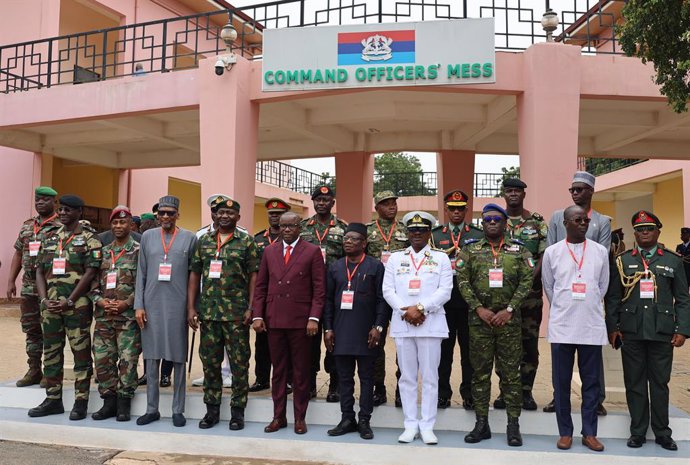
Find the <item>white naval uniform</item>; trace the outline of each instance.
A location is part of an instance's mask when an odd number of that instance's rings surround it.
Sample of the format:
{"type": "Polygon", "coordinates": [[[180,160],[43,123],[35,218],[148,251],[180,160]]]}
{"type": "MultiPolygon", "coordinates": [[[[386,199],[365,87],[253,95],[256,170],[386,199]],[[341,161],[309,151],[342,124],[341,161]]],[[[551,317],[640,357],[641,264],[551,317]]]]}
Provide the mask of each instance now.
{"type": "Polygon", "coordinates": [[[414,253],[412,247],[392,254],[386,265],[383,286],[383,296],[393,310],[389,334],[395,339],[398,361],[401,374],[399,382],[400,395],[405,418],[404,427],[408,429],[432,430],[436,419],[438,396],[438,369],[441,352],[441,341],[448,337],[448,328],[443,305],[450,299],[453,284],[450,260],[444,252],[432,250],[428,244],[418,253],[414,253]],[[422,325],[414,327],[401,318],[404,312],[400,308],[418,304],[424,305],[426,318],[422,325]],[[410,279],[415,277],[415,269],[411,257],[418,266],[425,259],[416,276],[422,281],[418,295],[410,295],[408,289],[410,279]],[[422,388],[421,419],[418,419],[417,398],[417,386],[418,374],[422,376],[422,388]]]}

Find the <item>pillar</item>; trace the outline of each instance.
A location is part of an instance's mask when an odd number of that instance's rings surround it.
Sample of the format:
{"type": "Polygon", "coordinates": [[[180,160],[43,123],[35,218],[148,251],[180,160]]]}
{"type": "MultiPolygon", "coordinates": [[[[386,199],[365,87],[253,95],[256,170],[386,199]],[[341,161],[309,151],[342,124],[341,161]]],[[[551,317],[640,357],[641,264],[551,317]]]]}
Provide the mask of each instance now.
{"type": "Polygon", "coordinates": [[[374,154],[363,152],[346,152],[335,154],[336,176],[336,207],[338,216],[348,222],[361,222],[366,223],[371,221],[373,208],[373,190],[374,154]],[[347,192],[347,196],[338,194],[347,192]]]}
{"type": "Polygon", "coordinates": [[[200,61],[199,69],[200,103],[199,109],[200,119],[200,144],[202,224],[208,224],[210,220],[210,212],[205,202],[208,197],[215,193],[224,193],[241,204],[241,217],[240,224],[251,229],[253,224],[259,114],[259,104],[251,101],[250,84],[252,76],[250,63],[242,57],[237,57],[237,63],[220,77],[213,72],[217,56],[200,61]]]}
{"type": "Polygon", "coordinates": [[[440,223],[449,221],[444,212],[444,205],[443,196],[449,191],[456,189],[461,190],[467,194],[469,198],[468,200],[466,221],[471,223],[474,194],[474,182],[475,152],[464,150],[444,150],[437,153],[438,218],[440,223]]]}
{"type": "Polygon", "coordinates": [[[127,206],[131,209],[130,202],[130,187],[131,177],[130,170],[126,169],[120,169],[118,173],[117,201],[117,205],[123,205],[127,206]]]}
{"type": "Polygon", "coordinates": [[[682,179],[683,219],[683,226],[686,227],[690,226],[690,167],[682,167],[682,179]]]}

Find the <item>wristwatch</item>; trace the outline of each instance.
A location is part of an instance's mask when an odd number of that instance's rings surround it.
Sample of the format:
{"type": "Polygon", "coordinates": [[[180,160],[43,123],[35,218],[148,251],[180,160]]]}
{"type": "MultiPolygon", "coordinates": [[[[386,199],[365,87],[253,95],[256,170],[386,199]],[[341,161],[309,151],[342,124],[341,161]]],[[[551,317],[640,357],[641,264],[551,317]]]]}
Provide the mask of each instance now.
{"type": "Polygon", "coordinates": [[[512,314],[514,310],[512,307],[513,306],[508,306],[506,309],[507,312],[512,314]]]}
{"type": "Polygon", "coordinates": [[[418,303],[416,307],[421,312],[419,313],[425,314],[425,307],[420,303],[418,303]]]}
{"type": "Polygon", "coordinates": [[[379,325],[380,326],[374,326],[375,329],[380,333],[384,332],[383,331],[383,327],[379,325]]]}
{"type": "Polygon", "coordinates": [[[74,303],[71,299],[67,299],[67,302],[68,308],[73,308],[75,304],[74,303]]]}

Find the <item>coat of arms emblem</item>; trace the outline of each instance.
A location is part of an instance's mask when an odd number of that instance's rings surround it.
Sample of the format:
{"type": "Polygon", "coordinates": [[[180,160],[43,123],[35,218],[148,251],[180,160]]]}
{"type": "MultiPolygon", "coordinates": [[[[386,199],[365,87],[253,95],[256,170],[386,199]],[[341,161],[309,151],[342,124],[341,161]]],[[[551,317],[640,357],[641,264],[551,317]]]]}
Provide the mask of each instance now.
{"type": "Polygon", "coordinates": [[[362,60],[367,61],[385,61],[392,58],[392,50],[390,47],[394,39],[377,34],[376,34],[360,41],[363,47],[363,50],[361,56],[362,60]]]}

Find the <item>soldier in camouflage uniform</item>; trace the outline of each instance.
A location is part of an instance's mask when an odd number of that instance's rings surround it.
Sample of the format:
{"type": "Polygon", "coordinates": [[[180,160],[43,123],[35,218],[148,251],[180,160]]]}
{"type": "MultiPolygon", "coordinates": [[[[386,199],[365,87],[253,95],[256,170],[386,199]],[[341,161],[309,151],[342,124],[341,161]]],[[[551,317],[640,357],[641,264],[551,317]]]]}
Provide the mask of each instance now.
{"type": "Polygon", "coordinates": [[[453,271],[453,278],[454,284],[450,300],[444,306],[446,319],[449,329],[449,337],[441,342],[441,358],[438,369],[439,377],[439,389],[438,408],[449,408],[452,391],[450,382],[455,344],[457,339],[460,350],[462,377],[460,387],[463,407],[468,410],[473,409],[473,401],[471,389],[471,382],[473,372],[469,352],[468,306],[459,291],[454,265],[459,251],[467,241],[480,239],[484,237],[484,233],[470,222],[465,222],[467,210],[468,195],[460,190],[454,190],[444,194],[444,208],[450,221],[433,229],[431,239],[433,247],[444,251],[448,254],[453,271]]]}
{"type": "MultiPolygon", "coordinates": [[[[385,265],[391,253],[400,250],[406,249],[409,245],[409,241],[407,237],[407,229],[404,224],[396,219],[398,209],[397,202],[397,197],[392,191],[384,191],[377,194],[374,198],[376,211],[378,215],[378,219],[367,224],[367,254],[382,261],[385,265]]],[[[387,326],[385,325],[379,344],[377,357],[374,364],[374,390],[373,405],[378,406],[387,402],[387,397],[385,383],[385,346],[387,326]]],[[[396,404],[400,403],[399,390],[396,389],[396,404]]],[[[396,375],[399,380],[400,374],[398,369],[396,375]]]]}
{"type": "MultiPolygon", "coordinates": [[[[291,206],[283,200],[278,198],[270,198],[264,203],[267,210],[269,227],[261,231],[254,235],[254,240],[257,246],[257,252],[260,263],[264,249],[273,243],[281,239],[281,233],[279,225],[280,216],[291,209],[291,206]]],[[[255,374],[256,380],[249,388],[249,392],[256,392],[270,388],[270,374],[271,370],[270,353],[267,334],[264,330],[264,332],[256,333],[255,346],[255,374]]]]}
{"type": "MultiPolygon", "coordinates": [[[[330,213],[335,203],[335,193],[329,186],[317,186],[311,196],[316,214],[309,218],[302,221],[300,237],[304,240],[320,247],[326,267],[340,258],[344,257],[343,244],[343,237],[348,224],[330,213]]],[[[330,376],[329,387],[326,402],[339,402],[339,396],[337,391],[338,383],[338,377],[332,353],[326,352],[324,359],[324,369],[330,376]]],[[[311,395],[313,399],[316,395],[316,377],[320,368],[321,350],[321,339],[322,325],[319,323],[319,331],[312,341],[312,354],[311,395]]]]}
{"type": "Polygon", "coordinates": [[[491,437],[488,418],[491,384],[491,375],[495,358],[501,378],[501,384],[507,406],[508,421],[507,434],[508,446],[522,446],[518,420],[521,412],[521,394],[519,369],[522,350],[521,343],[520,309],[532,286],[534,262],[530,253],[524,246],[514,241],[504,242],[507,214],[503,208],[494,204],[486,204],[482,213],[485,237],[475,242],[467,242],[456,259],[457,279],[461,294],[469,305],[470,355],[473,368],[472,390],[477,421],[473,430],[465,436],[465,442],[474,443],[491,437]]]}
{"type": "Polygon", "coordinates": [[[211,206],[217,215],[218,229],[202,236],[197,243],[190,267],[187,306],[188,323],[195,331],[200,325],[201,331],[199,355],[203,365],[204,377],[204,402],[207,407],[207,413],[199,423],[199,428],[209,429],[219,422],[222,391],[221,365],[225,349],[229,355],[232,377],[231,415],[229,427],[232,431],[244,429],[244,415],[249,389],[248,377],[250,353],[249,334],[249,325],[251,321],[251,305],[259,263],[256,245],[252,236],[236,227],[240,217],[240,204],[231,199],[220,199],[211,206]],[[195,310],[195,302],[202,278],[203,282],[199,311],[195,310]]]}
{"type": "MultiPolygon", "coordinates": [[[[523,207],[526,185],[522,180],[515,178],[508,178],[503,181],[504,198],[507,206],[506,210],[509,216],[507,226],[506,239],[519,240],[531,253],[536,263],[532,289],[520,308],[522,332],[522,344],[523,354],[520,369],[523,401],[523,409],[532,411],[537,409],[537,405],[532,395],[532,391],[539,362],[539,352],[538,347],[539,331],[542,319],[543,297],[543,289],[541,281],[541,258],[546,248],[546,242],[548,227],[541,215],[536,212],[532,213],[523,207]]],[[[494,402],[494,408],[505,409],[505,401],[500,393],[498,398],[494,402]]]]}
{"type": "Polygon", "coordinates": [[[103,407],[91,415],[94,420],[101,420],[117,416],[117,421],[129,421],[131,400],[137,386],[137,370],[138,358],[142,351],[140,330],[134,317],[134,296],[139,250],[139,245],[130,234],[133,222],[130,210],[125,206],[116,206],[110,216],[111,230],[114,237],[114,241],[102,248],[103,257],[98,278],[91,293],[95,308],[94,312],[95,320],[93,343],[94,362],[99,393],[104,401],[103,407]]]}
{"type": "Polygon", "coordinates": [[[58,215],[63,227],[43,240],[37,260],[38,264],[36,278],[38,295],[41,300],[41,321],[44,340],[44,372],[47,384],[47,398],[38,406],[28,411],[29,416],[37,417],[65,412],[62,402],[62,390],[65,336],[68,340],[74,357],[75,391],[75,402],[69,417],[71,421],[85,419],[88,404],[90,381],[93,371],[92,366],[90,329],[93,315],[92,303],[87,295],[100,267],[102,257],[101,244],[96,235],[83,229],[79,222],[84,204],[82,199],[73,195],[63,195],[60,200],[58,215]]]}
{"type": "Polygon", "coordinates": [[[41,365],[41,360],[43,352],[43,340],[40,317],[40,309],[35,280],[37,263],[36,258],[40,250],[40,243],[46,235],[50,235],[59,229],[60,225],[55,212],[55,199],[57,192],[50,187],[42,186],[35,189],[35,208],[38,215],[24,222],[21,227],[17,240],[14,245],[15,250],[10,267],[9,280],[7,288],[7,298],[10,299],[16,296],[16,280],[20,271],[24,271],[21,289],[20,319],[22,331],[26,336],[26,351],[28,358],[29,371],[16,383],[17,388],[41,383],[41,387],[45,387],[41,365]]]}

